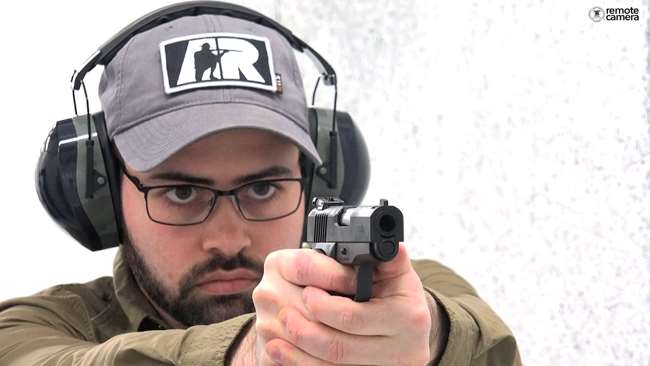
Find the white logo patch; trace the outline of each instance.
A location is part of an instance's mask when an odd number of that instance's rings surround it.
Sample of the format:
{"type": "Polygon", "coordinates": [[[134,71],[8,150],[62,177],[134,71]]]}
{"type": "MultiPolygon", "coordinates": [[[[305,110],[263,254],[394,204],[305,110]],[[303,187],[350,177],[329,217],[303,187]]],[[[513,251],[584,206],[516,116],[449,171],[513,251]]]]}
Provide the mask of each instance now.
{"type": "Polygon", "coordinates": [[[170,94],[185,90],[209,87],[236,86],[254,88],[273,91],[277,91],[276,81],[270,44],[267,38],[243,34],[225,33],[211,33],[186,36],[163,41],[160,46],[165,93],[170,94]]]}

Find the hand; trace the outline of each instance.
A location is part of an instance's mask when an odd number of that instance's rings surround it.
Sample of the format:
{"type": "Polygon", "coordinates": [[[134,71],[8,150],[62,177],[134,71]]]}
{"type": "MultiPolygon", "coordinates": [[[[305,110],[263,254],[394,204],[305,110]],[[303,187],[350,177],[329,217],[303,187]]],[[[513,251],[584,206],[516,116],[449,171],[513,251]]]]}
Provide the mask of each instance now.
{"type": "Polygon", "coordinates": [[[430,360],[429,339],[431,327],[431,314],[420,280],[412,267],[404,246],[400,245],[399,255],[392,261],[380,264],[374,274],[373,297],[367,303],[358,303],[346,297],[329,295],[329,291],[353,295],[356,286],[354,269],[339,263],[328,257],[311,250],[298,249],[277,251],[266,257],[264,278],[252,294],[257,314],[255,328],[257,334],[256,347],[258,365],[324,365],[339,364],[362,365],[424,365],[430,360]]]}

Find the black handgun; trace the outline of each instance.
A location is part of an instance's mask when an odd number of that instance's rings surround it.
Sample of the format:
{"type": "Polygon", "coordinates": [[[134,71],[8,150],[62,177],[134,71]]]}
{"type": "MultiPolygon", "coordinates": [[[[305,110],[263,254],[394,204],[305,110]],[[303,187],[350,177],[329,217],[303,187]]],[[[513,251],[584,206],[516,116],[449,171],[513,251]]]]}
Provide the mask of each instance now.
{"type": "Polygon", "coordinates": [[[403,214],[396,206],[389,206],[387,200],[381,198],[379,206],[353,206],[345,205],[341,199],[317,197],[313,200],[315,208],[311,210],[307,218],[307,235],[306,244],[311,248],[329,256],[341,263],[355,266],[357,270],[357,286],[354,300],[360,302],[368,301],[372,295],[373,273],[376,266],[381,262],[391,261],[397,254],[399,249],[399,242],[403,241],[403,214]]]}

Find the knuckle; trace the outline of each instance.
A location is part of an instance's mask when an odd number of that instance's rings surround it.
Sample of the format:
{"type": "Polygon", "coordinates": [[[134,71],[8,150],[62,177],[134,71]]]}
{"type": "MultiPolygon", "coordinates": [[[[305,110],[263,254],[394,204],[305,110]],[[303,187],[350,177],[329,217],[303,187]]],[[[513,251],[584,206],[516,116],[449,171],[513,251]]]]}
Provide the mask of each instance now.
{"type": "Polygon", "coordinates": [[[278,267],[287,262],[287,258],[292,258],[293,249],[279,249],[269,253],[266,258],[264,264],[265,270],[276,270],[277,272],[278,267]]]}
{"type": "Polygon", "coordinates": [[[352,292],[356,291],[357,286],[357,282],[356,275],[355,275],[347,277],[345,282],[345,286],[347,286],[347,289],[352,292]]]}
{"type": "Polygon", "coordinates": [[[338,337],[334,336],[330,340],[327,345],[326,355],[325,356],[327,361],[334,363],[341,363],[346,355],[345,346],[342,340],[338,337]]]}
{"type": "Polygon", "coordinates": [[[324,284],[322,285],[327,286],[327,289],[332,290],[339,292],[346,293],[355,290],[356,285],[355,279],[350,277],[343,273],[335,269],[322,272],[324,284]]]}
{"type": "Polygon", "coordinates": [[[330,272],[325,272],[327,273],[323,273],[324,280],[324,284],[327,288],[329,290],[334,290],[338,289],[337,283],[338,285],[337,277],[336,275],[330,272]]]}
{"type": "Polygon", "coordinates": [[[276,262],[275,255],[273,252],[269,254],[268,254],[264,261],[263,268],[263,275],[266,276],[271,273],[276,267],[274,263],[276,262]]]}
{"type": "Polygon", "coordinates": [[[256,322],[255,326],[255,330],[257,334],[257,336],[261,338],[262,339],[272,339],[277,337],[277,335],[274,329],[270,323],[268,322],[256,322]]]}
{"type": "Polygon", "coordinates": [[[310,276],[313,271],[313,263],[310,257],[302,255],[295,256],[294,264],[296,279],[300,284],[304,284],[309,283],[310,276]]]}
{"type": "Polygon", "coordinates": [[[263,308],[269,306],[276,306],[278,302],[277,299],[277,295],[272,291],[266,287],[259,284],[253,291],[252,295],[252,299],[254,304],[257,308],[263,308]]]}
{"type": "Polygon", "coordinates": [[[269,253],[266,258],[264,262],[264,268],[265,272],[268,270],[272,270],[275,266],[278,261],[278,257],[280,256],[279,251],[274,251],[270,253],[269,253]]]}
{"type": "Polygon", "coordinates": [[[414,309],[408,314],[407,322],[411,328],[418,329],[422,329],[430,327],[431,320],[431,316],[427,307],[425,307],[414,309]]]}
{"type": "Polygon", "coordinates": [[[261,284],[256,287],[255,287],[252,293],[252,298],[254,302],[260,302],[260,303],[268,300],[270,295],[271,295],[269,291],[260,283],[261,284]]]}

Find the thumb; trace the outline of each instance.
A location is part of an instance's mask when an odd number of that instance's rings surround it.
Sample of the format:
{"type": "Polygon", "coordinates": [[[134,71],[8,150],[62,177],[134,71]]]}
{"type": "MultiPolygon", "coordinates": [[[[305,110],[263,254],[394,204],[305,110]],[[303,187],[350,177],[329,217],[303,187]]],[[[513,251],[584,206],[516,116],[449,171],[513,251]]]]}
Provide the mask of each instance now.
{"type": "Polygon", "coordinates": [[[379,281],[392,278],[401,276],[411,271],[412,267],[410,259],[407,252],[406,246],[401,242],[399,245],[398,253],[395,258],[391,260],[386,262],[382,262],[376,267],[375,274],[375,281],[379,281]]]}

